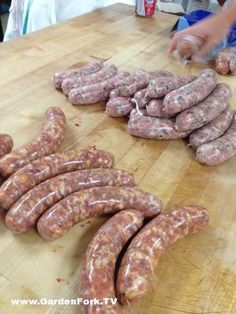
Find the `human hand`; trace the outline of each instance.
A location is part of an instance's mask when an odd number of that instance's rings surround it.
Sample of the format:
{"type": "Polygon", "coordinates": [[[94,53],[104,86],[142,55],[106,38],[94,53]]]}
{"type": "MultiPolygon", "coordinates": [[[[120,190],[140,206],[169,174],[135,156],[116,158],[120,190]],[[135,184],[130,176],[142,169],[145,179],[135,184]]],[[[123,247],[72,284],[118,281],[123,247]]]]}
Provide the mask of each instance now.
{"type": "Polygon", "coordinates": [[[215,15],[208,18],[200,22],[185,30],[176,33],[173,37],[169,44],[167,51],[169,55],[173,53],[173,51],[177,48],[177,44],[180,43],[183,38],[187,36],[195,37],[198,42],[200,43],[199,50],[195,52],[195,57],[201,57],[211,50],[213,48],[221,41],[226,37],[229,31],[231,24],[231,22],[223,12],[221,14],[215,15]]]}

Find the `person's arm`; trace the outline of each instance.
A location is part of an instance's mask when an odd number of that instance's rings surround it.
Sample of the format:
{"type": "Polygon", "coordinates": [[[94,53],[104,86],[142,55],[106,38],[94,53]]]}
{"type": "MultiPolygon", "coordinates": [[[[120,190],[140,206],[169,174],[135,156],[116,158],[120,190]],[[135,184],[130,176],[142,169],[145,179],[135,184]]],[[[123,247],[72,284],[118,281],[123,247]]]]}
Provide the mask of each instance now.
{"type": "Polygon", "coordinates": [[[171,54],[175,49],[178,42],[183,36],[190,35],[198,38],[202,43],[201,47],[197,54],[200,57],[204,55],[208,52],[221,41],[226,37],[228,33],[232,24],[236,22],[236,0],[232,5],[216,14],[202,21],[197,23],[191,27],[185,30],[176,33],[173,37],[169,44],[168,49],[168,54],[171,54]]]}

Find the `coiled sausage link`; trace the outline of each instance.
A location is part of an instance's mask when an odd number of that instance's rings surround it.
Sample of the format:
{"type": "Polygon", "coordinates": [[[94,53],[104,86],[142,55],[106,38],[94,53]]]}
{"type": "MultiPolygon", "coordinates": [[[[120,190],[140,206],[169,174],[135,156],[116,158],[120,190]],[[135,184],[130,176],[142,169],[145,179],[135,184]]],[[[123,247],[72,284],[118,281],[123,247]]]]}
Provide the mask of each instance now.
{"type": "Polygon", "coordinates": [[[147,87],[150,80],[159,77],[169,77],[173,76],[170,72],[162,70],[156,71],[147,71],[142,69],[138,69],[133,74],[135,82],[130,84],[130,85],[121,86],[111,91],[109,96],[110,98],[119,97],[132,97],[139,90],[143,89],[147,87]]]}
{"type": "Polygon", "coordinates": [[[227,130],[229,127],[232,121],[233,117],[234,114],[232,109],[228,106],[219,116],[203,127],[197,130],[190,134],[189,141],[189,146],[190,146],[194,149],[201,145],[209,142],[218,138],[224,134],[227,130]]]}
{"type": "Polygon", "coordinates": [[[125,187],[98,187],[85,190],[80,192],[74,193],[59,202],[45,213],[42,216],[39,220],[37,226],[39,234],[44,238],[48,240],[56,239],[62,236],[71,229],[74,225],[83,220],[94,216],[114,213],[123,209],[129,209],[131,208],[142,212],[147,217],[152,217],[158,215],[163,207],[162,202],[153,195],[145,192],[137,188],[125,187]]]}
{"type": "Polygon", "coordinates": [[[180,112],[191,107],[195,105],[201,101],[205,98],[212,92],[215,87],[217,83],[217,73],[210,69],[206,69],[201,72],[198,78],[197,78],[190,83],[179,88],[169,93],[164,97],[163,104],[163,108],[162,110],[164,114],[172,115],[176,113],[180,112]]]}
{"type": "Polygon", "coordinates": [[[170,92],[179,88],[191,82],[195,79],[196,79],[196,76],[185,76],[183,77],[165,77],[157,78],[153,80],[150,81],[147,88],[146,96],[150,97],[151,98],[160,98],[164,96],[170,92]]]}
{"type": "Polygon", "coordinates": [[[128,124],[128,132],[132,135],[143,138],[150,139],[164,140],[177,139],[183,138],[188,136],[189,132],[179,132],[175,130],[173,121],[171,119],[161,118],[157,118],[143,115],[137,112],[134,108],[130,115],[130,118],[128,124]]]}
{"type": "MultiPolygon", "coordinates": [[[[109,298],[116,299],[115,288],[115,267],[118,256],[128,240],[129,240],[142,225],[143,221],[143,217],[142,213],[134,210],[123,210],[112,217],[99,229],[90,243],[86,251],[82,264],[81,271],[79,295],[81,298],[90,300],[95,299],[99,300],[100,302],[104,302],[104,298],[109,298]]],[[[94,313],[113,314],[117,314],[122,312],[121,306],[117,302],[114,306],[111,302],[106,305],[83,305],[83,313],[90,314],[94,313]]]]}
{"type": "Polygon", "coordinates": [[[70,194],[81,190],[103,185],[107,186],[111,185],[124,186],[134,186],[134,180],[133,175],[126,171],[115,169],[89,169],[87,170],[80,170],[60,175],[43,182],[27,192],[10,208],[6,216],[6,224],[9,229],[15,233],[19,233],[24,232],[30,229],[34,226],[38,219],[47,209],[51,207],[60,200],[70,194]]]}
{"type": "Polygon", "coordinates": [[[53,83],[55,88],[60,89],[61,89],[61,85],[64,79],[69,78],[86,76],[87,75],[95,73],[102,69],[103,65],[103,62],[99,60],[95,60],[91,62],[80,68],[73,69],[59,72],[55,73],[53,77],[53,83]]]}
{"type": "Polygon", "coordinates": [[[50,107],[46,112],[46,120],[42,131],[37,138],[30,143],[24,146],[14,150],[10,153],[4,156],[0,161],[0,173],[4,178],[9,176],[27,164],[41,157],[49,155],[56,152],[62,143],[64,139],[65,135],[65,126],[66,122],[64,113],[60,108],[56,107],[50,107]]]}
{"type": "Polygon", "coordinates": [[[189,234],[203,230],[208,224],[208,212],[204,207],[198,206],[186,206],[184,208],[161,214],[152,220],[145,226],[141,230],[135,237],[130,244],[122,260],[118,274],[117,285],[117,294],[119,301],[123,304],[125,304],[133,302],[145,295],[148,291],[151,277],[157,265],[160,258],[168,247],[170,246],[178,240],[189,234]]]}
{"type": "Polygon", "coordinates": [[[60,174],[77,170],[80,170],[92,168],[112,168],[114,164],[114,157],[111,153],[96,149],[92,147],[78,151],[72,150],[61,153],[53,154],[34,161],[28,164],[14,173],[12,176],[7,179],[0,189],[0,206],[6,210],[7,210],[26,192],[41,182],[60,174]]]}
{"type": "Polygon", "coordinates": [[[175,124],[175,128],[179,131],[191,131],[199,128],[205,125],[214,119],[221,114],[228,105],[229,100],[232,94],[231,90],[228,84],[223,83],[219,83],[210,95],[202,101],[193,107],[184,111],[177,115],[175,124]]]}
{"type": "Polygon", "coordinates": [[[73,104],[76,105],[80,105],[97,103],[98,102],[107,100],[108,97],[111,90],[116,87],[128,84],[133,81],[133,79],[131,75],[127,72],[120,72],[120,73],[113,77],[102,82],[95,84],[84,86],[78,87],[71,90],[68,96],[69,101],[73,104]]]}
{"type": "Polygon", "coordinates": [[[5,155],[9,153],[12,149],[13,145],[13,141],[10,135],[6,134],[0,134],[0,158],[1,158],[5,155]]]}
{"type": "Polygon", "coordinates": [[[201,163],[205,165],[211,166],[215,166],[220,164],[224,162],[229,159],[236,154],[236,115],[234,111],[234,117],[232,122],[228,130],[220,137],[208,143],[201,145],[197,148],[196,155],[196,159],[201,163]]]}
{"type": "Polygon", "coordinates": [[[134,105],[130,97],[118,97],[114,98],[111,98],[106,104],[106,113],[109,115],[113,117],[123,117],[129,115],[129,114],[134,107],[134,105]]]}
{"type": "Polygon", "coordinates": [[[75,77],[66,79],[64,79],[61,86],[62,90],[65,95],[68,95],[71,90],[80,86],[84,86],[94,84],[96,84],[106,80],[116,75],[117,75],[118,71],[117,67],[115,65],[109,64],[105,64],[98,72],[88,75],[79,77],[75,77]]]}

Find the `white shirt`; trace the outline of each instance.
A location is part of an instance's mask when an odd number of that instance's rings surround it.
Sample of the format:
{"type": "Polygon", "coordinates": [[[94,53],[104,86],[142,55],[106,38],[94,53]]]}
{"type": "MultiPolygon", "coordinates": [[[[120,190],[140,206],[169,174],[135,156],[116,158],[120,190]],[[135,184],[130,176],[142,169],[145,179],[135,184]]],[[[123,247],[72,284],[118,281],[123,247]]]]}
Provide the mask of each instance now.
{"type": "Polygon", "coordinates": [[[13,0],[11,5],[10,12],[6,32],[4,37],[4,41],[16,38],[18,36],[26,34],[37,30],[66,20],[86,13],[95,10],[99,8],[119,2],[130,4],[134,4],[136,0],[122,0],[118,1],[112,0],[72,0],[68,1],[62,0],[13,0]]]}

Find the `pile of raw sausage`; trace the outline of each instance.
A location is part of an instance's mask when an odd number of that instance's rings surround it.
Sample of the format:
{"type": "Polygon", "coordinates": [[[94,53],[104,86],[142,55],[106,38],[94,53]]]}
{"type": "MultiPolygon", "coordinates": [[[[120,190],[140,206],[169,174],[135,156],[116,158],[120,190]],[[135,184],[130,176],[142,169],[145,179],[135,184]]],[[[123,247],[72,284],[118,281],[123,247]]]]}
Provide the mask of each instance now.
{"type": "Polygon", "coordinates": [[[128,132],[132,135],[148,139],[165,140],[185,138],[189,137],[189,144],[196,152],[196,159],[201,163],[210,166],[218,165],[232,157],[236,152],[236,116],[234,110],[230,107],[229,103],[231,95],[231,89],[227,84],[221,83],[217,83],[217,73],[209,68],[201,72],[198,77],[192,76],[179,77],[173,76],[164,76],[149,80],[146,84],[146,88],[137,91],[133,96],[125,94],[129,87],[125,86],[115,90],[110,93],[110,99],[107,103],[106,108],[107,113],[114,117],[127,116],[129,113],[128,132]]]}
{"type": "Polygon", "coordinates": [[[113,169],[114,163],[114,156],[110,153],[91,147],[79,151],[73,150],[56,153],[65,136],[66,126],[65,116],[61,109],[54,107],[48,109],[46,113],[46,121],[43,129],[36,139],[22,147],[11,151],[12,141],[8,135],[1,135],[1,147],[0,174],[5,180],[0,189],[0,207],[6,211],[5,222],[8,228],[14,233],[26,232],[36,226],[40,235],[46,239],[51,240],[61,237],[76,224],[97,215],[113,214],[118,211],[131,208],[141,212],[146,217],[154,217],[162,210],[162,202],[154,195],[147,193],[135,186],[133,175],[125,170],[113,169]]]}
{"type": "MultiPolygon", "coordinates": [[[[234,110],[230,107],[229,102],[231,95],[230,87],[226,84],[217,82],[217,73],[210,69],[203,70],[198,76],[175,76],[167,71],[147,71],[143,69],[138,69],[131,74],[127,72],[119,72],[115,66],[110,64],[104,64],[99,60],[95,60],[81,68],[59,72],[54,75],[54,85],[57,89],[61,89],[67,95],[71,103],[77,105],[93,104],[102,101],[106,102],[106,113],[113,117],[129,117],[128,132],[135,136],[150,139],[165,140],[185,138],[189,137],[189,144],[196,152],[196,159],[204,165],[213,166],[219,165],[233,156],[236,152],[236,118],[234,110]]],[[[187,53],[184,45],[180,46],[183,52],[187,53]]]]}
{"type": "Polygon", "coordinates": [[[91,147],[78,151],[72,150],[58,153],[57,151],[65,137],[66,125],[66,120],[63,112],[57,106],[47,109],[45,125],[43,129],[36,139],[22,147],[11,151],[13,144],[11,137],[7,135],[0,135],[0,173],[5,181],[0,187],[0,208],[6,211],[5,222],[8,228],[14,233],[23,233],[36,226],[39,233],[44,239],[53,240],[62,236],[70,230],[75,224],[82,223],[87,219],[95,216],[115,214],[99,229],[88,247],[83,260],[79,292],[80,297],[87,299],[96,298],[102,302],[106,298],[113,298],[112,302],[102,306],[100,305],[83,306],[84,313],[123,313],[122,305],[132,303],[147,293],[150,284],[150,280],[160,258],[166,249],[177,240],[187,235],[204,229],[208,224],[208,212],[203,206],[188,206],[170,212],[162,213],[163,204],[157,197],[142,190],[135,186],[133,175],[125,170],[114,169],[114,156],[110,153],[91,147]],[[117,279],[115,281],[115,267],[121,252],[131,238],[132,240],[123,257],[120,265],[117,279]],[[114,301],[117,296],[120,303],[114,301]]]}

